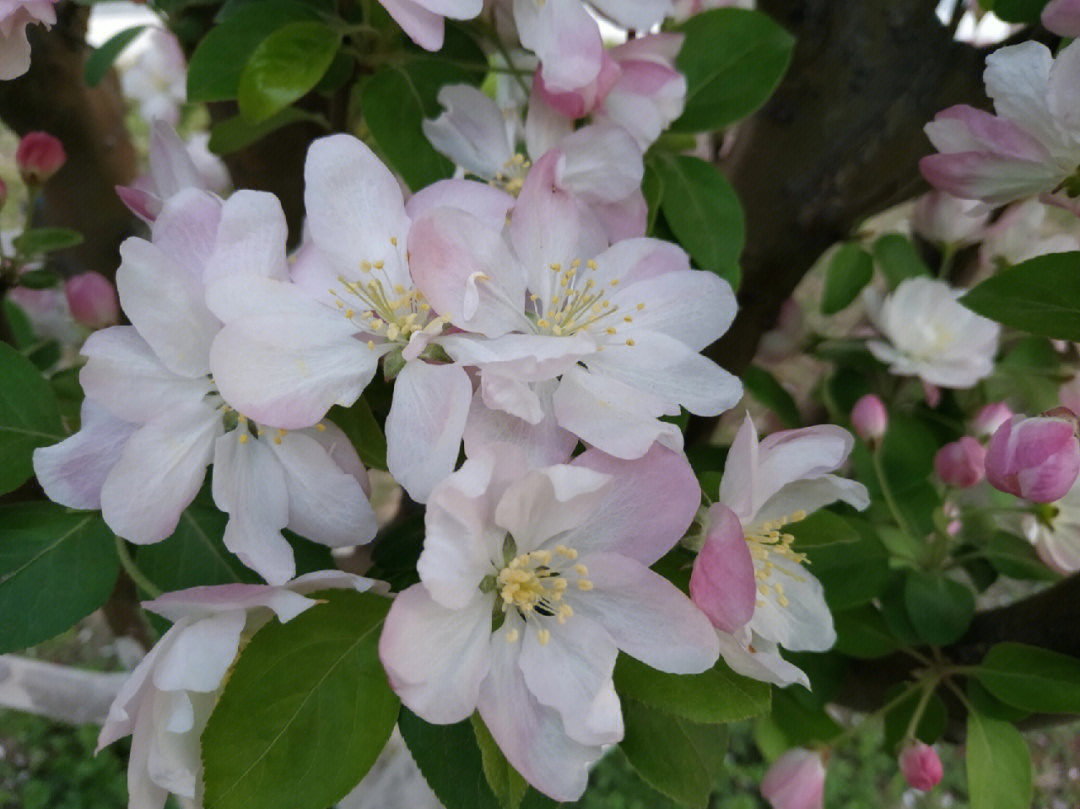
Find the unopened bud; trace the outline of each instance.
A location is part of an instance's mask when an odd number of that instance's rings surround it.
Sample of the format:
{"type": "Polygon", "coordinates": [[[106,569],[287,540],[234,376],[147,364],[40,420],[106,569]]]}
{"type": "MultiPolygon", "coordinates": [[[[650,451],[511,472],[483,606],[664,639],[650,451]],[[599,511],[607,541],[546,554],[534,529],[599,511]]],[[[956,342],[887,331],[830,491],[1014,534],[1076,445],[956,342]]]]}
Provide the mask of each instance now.
{"type": "Polygon", "coordinates": [[[855,404],[851,412],[851,419],[854,431],[861,438],[868,443],[879,440],[885,433],[888,425],[888,413],[881,399],[873,394],[867,394],[859,399],[855,404]]]}
{"type": "Polygon", "coordinates": [[[1060,36],[1073,37],[1080,36],[1080,0],[1052,0],[1044,8],[1041,15],[1041,21],[1044,27],[1048,30],[1060,36]]]}
{"type": "Polygon", "coordinates": [[[898,758],[899,767],[906,781],[912,788],[922,791],[929,791],[940,782],[943,776],[943,766],[935,750],[930,746],[918,740],[913,740],[905,745],[898,758]]]}
{"type": "Polygon", "coordinates": [[[61,141],[46,132],[31,132],[22,137],[16,150],[15,160],[20,174],[27,185],[41,185],[50,179],[66,163],[66,155],[61,141]]]}
{"type": "Polygon", "coordinates": [[[985,405],[977,413],[972,422],[972,430],[977,437],[984,438],[991,436],[997,429],[1014,415],[1011,409],[1002,401],[985,405]]]}
{"type": "Polygon", "coordinates": [[[116,290],[110,281],[97,272],[90,271],[71,278],[64,284],[64,293],[73,318],[82,325],[92,329],[99,329],[115,324],[119,317],[119,310],[116,290]]]}
{"type": "Polygon", "coordinates": [[[695,561],[689,583],[690,598],[716,627],[725,632],[733,633],[745,625],[753,615],[757,598],[757,585],[753,560],[739,518],[726,506],[715,504],[708,510],[705,542],[695,561]]]}
{"type": "Polygon", "coordinates": [[[995,432],[988,443],[985,463],[987,479],[995,488],[1037,502],[1049,503],[1058,500],[1068,492],[1080,473],[1080,442],[1077,438],[1077,418],[1069,410],[1062,408],[1060,413],[1053,411],[1044,416],[1029,418],[1019,415],[1012,417],[995,432]]]}
{"type": "Polygon", "coordinates": [[[939,478],[948,485],[958,488],[969,488],[982,481],[985,475],[985,465],[986,449],[975,439],[969,436],[965,436],[958,440],[945,445],[934,456],[934,469],[939,478]]]}
{"type": "Polygon", "coordinates": [[[784,753],[771,765],[761,784],[761,795],[772,804],[773,809],[822,809],[824,794],[825,766],[820,754],[803,748],[795,748],[784,753]]]}

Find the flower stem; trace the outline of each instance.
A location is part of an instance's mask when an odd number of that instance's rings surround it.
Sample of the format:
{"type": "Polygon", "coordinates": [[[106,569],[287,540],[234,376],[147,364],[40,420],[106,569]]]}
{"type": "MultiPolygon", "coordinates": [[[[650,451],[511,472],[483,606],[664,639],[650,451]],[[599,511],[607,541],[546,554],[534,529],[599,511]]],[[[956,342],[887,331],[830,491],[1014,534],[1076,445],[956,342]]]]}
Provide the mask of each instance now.
{"type": "Polygon", "coordinates": [[[885,500],[897,524],[904,533],[913,537],[910,527],[900,511],[885,475],[881,459],[881,451],[880,447],[873,451],[872,456],[874,469],[885,500]]]}
{"type": "Polygon", "coordinates": [[[121,566],[136,585],[152,598],[156,598],[162,595],[163,591],[151,582],[149,578],[140,570],[131,555],[124,540],[117,536],[115,540],[117,553],[121,566]]]}

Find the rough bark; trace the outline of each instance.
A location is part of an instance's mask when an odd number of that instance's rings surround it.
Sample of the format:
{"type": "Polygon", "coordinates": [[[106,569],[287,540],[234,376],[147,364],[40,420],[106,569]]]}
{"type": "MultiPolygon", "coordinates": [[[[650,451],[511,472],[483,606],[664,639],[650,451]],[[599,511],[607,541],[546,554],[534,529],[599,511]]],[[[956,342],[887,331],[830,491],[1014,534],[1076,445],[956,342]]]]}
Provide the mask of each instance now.
{"type": "Polygon", "coordinates": [[[119,263],[118,247],[121,241],[136,230],[137,222],[115,194],[114,186],[131,183],[137,172],[137,156],[124,124],[125,107],[115,74],[111,72],[96,88],[87,87],[83,79],[84,65],[90,51],[84,40],[89,9],[66,1],[57,6],[58,22],[49,32],[39,25],[28,28],[32,49],[31,69],[13,81],[0,82],[0,119],[20,136],[29,131],[46,131],[63,141],[68,163],[44,186],[43,204],[35,214],[35,224],[71,227],[83,233],[84,244],[55,254],[59,271],[68,275],[92,269],[112,278],[119,263]]]}

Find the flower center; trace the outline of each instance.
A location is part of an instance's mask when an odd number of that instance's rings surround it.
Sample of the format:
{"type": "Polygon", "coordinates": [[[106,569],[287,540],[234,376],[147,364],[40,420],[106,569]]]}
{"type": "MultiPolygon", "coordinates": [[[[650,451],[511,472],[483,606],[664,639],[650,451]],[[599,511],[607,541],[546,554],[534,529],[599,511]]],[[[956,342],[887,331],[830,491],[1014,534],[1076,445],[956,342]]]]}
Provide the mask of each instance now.
{"type": "MultiPolygon", "coordinates": [[[[578,551],[560,544],[552,550],[538,550],[515,556],[490,579],[490,586],[497,594],[495,608],[503,613],[514,610],[529,624],[534,625],[540,644],[547,644],[550,639],[550,630],[545,627],[546,619],[554,618],[561,625],[574,614],[571,606],[564,602],[564,596],[572,586],[583,593],[593,588],[586,565],[576,562],[578,551]]],[[[512,643],[519,639],[518,631],[514,629],[507,633],[507,640],[512,643]]]]}
{"type": "MultiPolygon", "coordinates": [[[[598,269],[597,263],[591,259],[585,262],[583,272],[581,259],[574,259],[566,269],[561,263],[552,263],[547,266],[555,276],[554,291],[546,305],[542,297],[534,293],[530,297],[536,327],[540,332],[559,336],[570,335],[595,328],[610,338],[618,334],[618,324],[629,324],[633,322],[632,314],[619,314],[620,307],[611,303],[607,296],[610,290],[618,287],[620,279],[616,278],[607,285],[597,284],[596,280],[587,276],[598,269]]],[[[636,303],[636,311],[645,309],[645,303],[636,303]]],[[[625,345],[634,346],[633,339],[626,339],[625,345]]]]}
{"type": "MultiPolygon", "coordinates": [[[[386,341],[407,344],[415,333],[422,332],[432,337],[441,333],[448,322],[446,317],[432,317],[431,306],[417,288],[407,289],[400,284],[392,284],[384,271],[384,262],[361,261],[360,268],[366,277],[359,281],[350,281],[341,274],[337,279],[344,291],[330,290],[338,309],[363,332],[383,337],[386,341]]],[[[373,340],[368,342],[369,348],[374,348],[373,340]]]]}
{"type": "Polygon", "coordinates": [[[502,189],[516,197],[520,194],[528,171],[532,164],[522,153],[516,153],[504,163],[503,167],[497,171],[494,177],[488,184],[502,189]]]}
{"type": "MultiPolygon", "coordinates": [[[[782,607],[787,607],[789,602],[784,593],[783,582],[773,580],[772,573],[778,572],[797,581],[805,580],[785,567],[778,567],[772,559],[777,556],[801,566],[807,559],[805,554],[794,551],[791,547],[795,538],[791,533],[781,533],[781,528],[806,518],[807,513],[801,510],[775,520],[748,527],[745,534],[755,566],[755,576],[758,582],[758,591],[764,598],[774,593],[777,603],[782,607]]],[[[764,603],[759,600],[758,605],[764,603]]]]}

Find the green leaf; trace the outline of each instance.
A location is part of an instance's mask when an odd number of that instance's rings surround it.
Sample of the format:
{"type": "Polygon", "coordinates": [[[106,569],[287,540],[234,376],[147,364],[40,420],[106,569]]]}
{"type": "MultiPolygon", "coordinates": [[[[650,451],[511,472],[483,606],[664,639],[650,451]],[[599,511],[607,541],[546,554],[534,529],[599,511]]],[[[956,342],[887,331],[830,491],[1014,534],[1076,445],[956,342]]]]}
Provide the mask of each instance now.
{"type": "Polygon", "coordinates": [[[944,575],[912,570],[907,573],[904,596],[909,618],[921,638],[928,643],[938,646],[948,645],[959,639],[967,629],[974,614],[975,606],[974,594],[969,587],[944,575]]]}
{"type": "Polygon", "coordinates": [[[256,583],[260,581],[259,576],[242,564],[237,557],[225,548],[222,539],[229,516],[212,507],[195,502],[182,514],[176,531],[163,542],[137,547],[135,554],[136,562],[141,571],[159,588],[167,592],[196,586],[226,584],[239,582],[256,583]]]}
{"type": "Polygon", "coordinates": [[[0,653],[26,648],[45,640],[67,629],[102,605],[110,595],[118,574],[118,560],[113,536],[97,512],[73,512],[53,503],[36,502],[0,506],[0,615],[7,616],[0,624],[0,653]]]}
{"type": "Polygon", "coordinates": [[[1080,251],[1039,256],[998,273],[980,284],[959,299],[963,305],[979,314],[1008,326],[1052,338],[1073,341],[1080,340],[1080,251]]]}
{"type": "Polygon", "coordinates": [[[264,122],[315,87],[332,63],[340,45],[340,34],[325,23],[314,21],[292,23],[277,30],[260,43],[248,59],[241,75],[238,87],[238,100],[242,116],[255,124],[264,122]]]}
{"type": "Polygon", "coordinates": [[[906,237],[895,233],[882,235],[873,245],[873,256],[892,289],[896,288],[901,282],[910,278],[932,274],[919,255],[913,243],[906,237]]]}
{"type": "Polygon", "coordinates": [[[366,467],[387,470],[386,453],[386,438],[366,399],[362,397],[349,408],[338,406],[333,407],[328,414],[329,419],[343,431],[353,445],[366,467]]]}
{"type": "Polygon", "coordinates": [[[505,758],[479,714],[474,713],[470,719],[481,754],[483,771],[488,784],[503,809],[519,809],[529,785],[505,758]]]}
{"type": "Polygon", "coordinates": [[[699,723],[721,723],[745,719],[769,711],[771,690],[768,684],[736,674],[721,660],[710,670],[699,674],[677,675],[658,671],[622,653],[617,660],[614,677],[616,688],[621,697],[635,700],[646,706],[699,723]]]}
{"type": "Polygon", "coordinates": [[[823,314],[830,315],[839,312],[852,303],[873,277],[873,261],[870,255],[858,245],[853,243],[846,243],[839,248],[831,260],[826,275],[821,307],[823,314]]]}
{"type": "Polygon", "coordinates": [[[86,61],[84,72],[84,81],[90,87],[97,86],[116,60],[119,55],[147,26],[139,25],[122,30],[114,35],[100,46],[94,49],[86,61]]]}
{"type": "Polygon", "coordinates": [[[242,73],[249,58],[263,40],[279,29],[294,22],[319,20],[321,16],[313,6],[298,0],[262,0],[240,7],[223,22],[209,31],[196,48],[189,62],[187,81],[187,101],[198,103],[233,99],[237,96],[242,73]]]}
{"type": "Polygon", "coordinates": [[[39,269],[23,272],[17,277],[16,282],[18,286],[31,289],[48,289],[59,285],[61,278],[55,273],[46,269],[39,269]]]}
{"type": "Polygon", "coordinates": [[[1049,0],[993,0],[985,5],[986,10],[992,10],[994,14],[1004,21],[1014,23],[1035,23],[1039,21],[1040,15],[1049,0]]]}
{"type": "Polygon", "coordinates": [[[895,651],[899,645],[893,636],[882,613],[868,603],[852,609],[837,611],[833,615],[837,638],[834,648],[837,652],[859,659],[870,659],[883,657],[895,651]]]}
{"type": "Polygon", "coordinates": [[[83,242],[83,236],[78,232],[70,229],[59,227],[45,227],[26,230],[13,240],[13,244],[18,253],[23,256],[34,256],[79,245],[83,242]]]}
{"type": "Polygon", "coordinates": [[[1080,713],[1080,660],[1045,649],[1016,643],[1002,643],[994,645],[975,671],[975,676],[990,693],[1005,703],[1028,711],[1047,713],[1080,713]]]}
{"type": "Polygon", "coordinates": [[[13,348],[0,341],[0,495],[17,488],[33,474],[32,455],[36,448],[54,444],[64,438],[58,405],[52,388],[34,365],[13,348]]]}
{"type": "Polygon", "coordinates": [[[784,532],[791,534],[794,538],[793,548],[801,553],[811,548],[818,548],[830,545],[854,543],[859,541],[860,535],[849,521],[826,509],[820,509],[799,522],[789,524],[783,528],[784,532]]]}
{"type": "Polygon", "coordinates": [[[398,727],[411,755],[428,784],[445,809],[498,809],[499,804],[491,791],[484,774],[482,757],[471,721],[467,720],[451,725],[432,725],[425,722],[403,707],[398,720],[398,727]]]}
{"type": "Polygon", "coordinates": [[[829,716],[824,707],[824,702],[801,685],[794,685],[781,689],[777,689],[774,695],[772,711],[769,718],[775,724],[786,739],[785,747],[804,746],[811,742],[829,742],[841,734],[843,730],[838,723],[829,716]]]}
{"type": "Polygon", "coordinates": [[[1040,558],[1031,543],[1020,537],[999,531],[988,537],[979,549],[980,555],[989,561],[991,565],[1003,575],[1020,580],[1037,580],[1055,581],[1060,579],[1060,575],[1046,566],[1040,558]]]}
{"type": "Polygon", "coordinates": [[[257,632],[238,659],[203,734],[202,747],[206,790],[205,809],[325,809],[345,796],[369,770],[391,734],[400,708],[377,657],[377,642],[390,600],[368,593],[333,591],[318,594],[326,603],[314,606],[284,625],[273,621],[257,632]]]}
{"type": "Polygon", "coordinates": [[[777,380],[773,375],[763,368],[757,365],[750,365],[744,372],[742,378],[744,385],[749,393],[762,404],[770,408],[787,428],[795,428],[800,426],[801,418],[796,404],[792,396],[777,380]]]}
{"type": "Polygon", "coordinates": [[[310,119],[309,114],[295,107],[287,107],[262,122],[255,124],[238,115],[219,122],[212,127],[208,144],[210,151],[218,155],[225,155],[243,148],[259,140],[275,130],[295,122],[310,119]]]}
{"type": "Polygon", "coordinates": [[[626,732],[620,746],[632,766],[649,785],[682,804],[695,809],[705,809],[722,769],[727,749],[727,728],[722,725],[694,723],[682,717],[671,715],[633,700],[624,700],[622,706],[626,732]]]}
{"type": "Polygon", "coordinates": [[[1031,758],[1023,737],[1012,724],[971,711],[967,720],[966,751],[966,768],[971,809],[1030,809],[1033,793],[1031,758]]]}
{"type": "Polygon", "coordinates": [[[654,164],[663,186],[661,206],[665,219],[682,246],[686,249],[699,267],[716,273],[737,288],[739,275],[738,261],[744,247],[745,227],[743,211],[735,191],[716,167],[696,157],[681,155],[660,154],[654,164]]]}
{"type": "Polygon", "coordinates": [[[864,604],[875,598],[884,587],[891,574],[888,564],[888,554],[868,523],[860,519],[849,519],[848,524],[855,528],[859,535],[857,542],[808,547],[803,548],[810,562],[809,569],[823,586],[826,602],[832,610],[839,610],[864,604]]]}
{"type": "Polygon", "coordinates": [[[881,466],[894,503],[906,522],[906,527],[917,540],[934,531],[933,512],[940,504],[938,493],[930,481],[933,470],[933,459],[940,444],[935,434],[925,423],[906,414],[895,412],[891,415],[888,429],[878,450],[881,466]]]}
{"type": "Polygon", "coordinates": [[[683,114],[671,127],[677,131],[712,131],[723,128],[749,115],[762,105],[776,88],[788,67],[795,39],[763,13],[739,9],[718,9],[695,15],[678,29],[686,36],[675,65],[687,78],[687,97],[683,114]]]}
{"type": "MultiPolygon", "coordinates": [[[[903,740],[916,710],[924,693],[917,689],[884,713],[884,749],[891,751],[903,740]]],[[[915,737],[928,744],[933,744],[944,734],[948,721],[948,714],[944,703],[936,693],[929,697],[915,731],[915,737]]],[[[901,685],[891,690],[886,696],[886,703],[899,696],[899,690],[906,686],[901,685]]]]}

